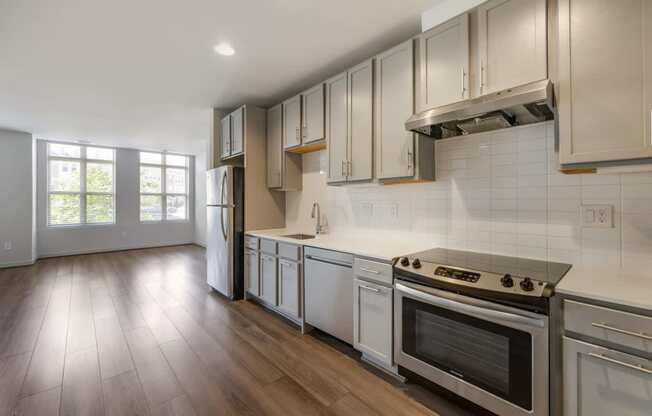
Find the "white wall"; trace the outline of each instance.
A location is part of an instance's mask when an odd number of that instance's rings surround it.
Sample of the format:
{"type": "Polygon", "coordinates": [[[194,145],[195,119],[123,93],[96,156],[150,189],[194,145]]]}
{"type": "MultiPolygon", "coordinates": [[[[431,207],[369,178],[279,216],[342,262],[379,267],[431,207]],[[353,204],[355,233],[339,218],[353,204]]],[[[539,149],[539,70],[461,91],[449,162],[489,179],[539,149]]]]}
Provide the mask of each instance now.
{"type": "Polygon", "coordinates": [[[208,145],[207,143],[204,149],[195,156],[195,212],[194,235],[194,243],[206,247],[206,169],[208,165],[208,145]]]}
{"type": "Polygon", "coordinates": [[[609,264],[627,268],[652,267],[652,173],[612,175],[564,175],[557,171],[558,156],[554,150],[554,123],[543,123],[436,142],[437,181],[430,183],[384,186],[374,184],[340,187],[326,186],[325,173],[320,172],[320,165],[325,167],[326,152],[304,155],[304,191],[287,194],[287,225],[311,231],[314,223],[308,216],[313,199],[321,202],[332,232],[372,231],[382,238],[425,238],[435,246],[592,265],[609,264]],[[613,204],[615,212],[615,227],[606,229],[580,227],[580,204],[613,204]]]}
{"type": "MultiPolygon", "coordinates": [[[[42,257],[83,253],[192,243],[194,239],[194,199],[189,197],[189,221],[183,222],[141,223],[139,219],[139,151],[131,149],[116,149],[116,201],[116,225],[91,225],[69,228],[53,228],[47,226],[47,171],[46,142],[37,139],[37,226],[38,256],[42,257]]],[[[189,179],[191,194],[194,187],[194,157],[191,157],[189,179]]]]}
{"type": "Polygon", "coordinates": [[[12,131],[0,130],[0,267],[7,267],[28,264],[34,262],[33,237],[33,162],[33,140],[31,134],[12,131]],[[8,250],[5,249],[5,243],[11,244],[12,248],[8,250]]]}

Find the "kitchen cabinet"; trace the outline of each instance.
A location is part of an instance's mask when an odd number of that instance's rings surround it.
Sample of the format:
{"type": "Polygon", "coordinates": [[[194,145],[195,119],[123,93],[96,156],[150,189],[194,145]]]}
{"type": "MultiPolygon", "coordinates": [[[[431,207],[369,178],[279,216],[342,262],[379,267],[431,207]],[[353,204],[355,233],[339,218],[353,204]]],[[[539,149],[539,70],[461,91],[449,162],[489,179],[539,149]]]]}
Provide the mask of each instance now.
{"type": "MultiPolygon", "coordinates": [[[[547,78],[547,9],[546,0],[491,0],[478,7],[478,59],[480,67],[479,76],[480,94],[483,95],[547,78]]],[[[610,23],[610,31],[615,29],[610,23]]],[[[592,0],[585,0],[590,4],[592,0]]],[[[593,22],[588,26],[595,26],[593,22]]]]}
{"type": "Polygon", "coordinates": [[[652,8],[647,0],[618,1],[598,0],[558,0],[558,56],[559,70],[556,93],[558,109],[559,137],[559,155],[561,164],[590,164],[599,166],[601,162],[628,161],[639,159],[652,158],[652,8]]]}
{"type": "Polygon", "coordinates": [[[266,149],[267,153],[267,188],[283,191],[294,191],[301,190],[302,186],[302,158],[300,154],[285,153],[283,145],[283,106],[280,104],[267,110],[267,145],[266,149]]]}
{"type": "Polygon", "coordinates": [[[646,416],[650,414],[651,405],[650,392],[652,388],[652,361],[628,354],[601,347],[590,343],[564,337],[564,416],[592,415],[597,416],[626,415],[631,416],[646,416]]]}
{"type": "Polygon", "coordinates": [[[245,249],[244,260],[244,267],[245,287],[247,292],[255,296],[260,296],[260,284],[259,279],[260,275],[259,270],[259,258],[260,256],[258,252],[250,249],[245,249]]]}
{"type": "Polygon", "coordinates": [[[469,98],[469,41],[468,14],[463,14],[418,36],[418,55],[419,59],[418,82],[419,88],[417,108],[418,112],[453,103],[469,98]]]}
{"type": "Polygon", "coordinates": [[[260,281],[260,298],[271,306],[277,306],[277,259],[274,255],[260,253],[260,272],[261,276],[260,281]]]}
{"type": "Polygon", "coordinates": [[[301,145],[302,141],[301,140],[301,96],[300,94],[283,102],[283,140],[285,149],[292,148],[301,145]]]}
{"type": "Polygon", "coordinates": [[[373,283],[356,278],[354,282],[354,347],[374,361],[387,367],[391,367],[393,362],[392,355],[393,336],[392,332],[393,294],[392,288],[373,283]]]}
{"type": "Polygon", "coordinates": [[[324,90],[324,84],[322,83],[317,86],[305,92],[301,95],[302,123],[302,144],[310,143],[324,139],[325,135],[325,113],[324,90]]]}
{"type": "Polygon", "coordinates": [[[231,119],[231,155],[237,155],[243,153],[244,139],[244,106],[237,109],[230,115],[231,119]]]}
{"type": "Polygon", "coordinates": [[[405,129],[405,122],[414,112],[415,79],[414,60],[414,41],[412,39],[376,56],[375,61],[375,118],[374,142],[376,178],[383,182],[408,179],[435,180],[434,157],[434,141],[424,136],[418,135],[405,129]]]}
{"type": "Polygon", "coordinates": [[[373,175],[373,59],[369,59],[346,72],[326,81],[326,131],[328,146],[329,165],[328,182],[332,183],[369,180],[373,175]]]}
{"type": "Polygon", "coordinates": [[[300,317],[301,284],[299,263],[283,259],[278,259],[278,309],[282,312],[296,318],[300,317]]]}
{"type": "Polygon", "coordinates": [[[221,127],[220,144],[220,157],[223,159],[229,157],[231,153],[231,131],[230,127],[231,125],[231,121],[230,114],[221,119],[220,123],[221,127]]]}
{"type": "Polygon", "coordinates": [[[487,94],[547,78],[548,73],[547,9],[546,0],[492,0],[478,6],[478,60],[480,64],[479,81],[481,95],[487,94]]]}

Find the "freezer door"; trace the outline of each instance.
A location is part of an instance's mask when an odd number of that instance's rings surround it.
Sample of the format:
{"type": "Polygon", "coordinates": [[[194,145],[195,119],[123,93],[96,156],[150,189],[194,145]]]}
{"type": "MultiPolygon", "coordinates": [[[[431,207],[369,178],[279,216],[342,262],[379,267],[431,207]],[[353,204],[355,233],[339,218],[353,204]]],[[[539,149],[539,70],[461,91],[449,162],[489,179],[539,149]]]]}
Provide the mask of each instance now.
{"type": "Polygon", "coordinates": [[[207,211],[207,283],[213,288],[229,298],[234,297],[234,266],[233,261],[234,257],[233,216],[233,208],[218,206],[208,206],[207,211]]]}
{"type": "Polygon", "coordinates": [[[233,168],[230,166],[223,166],[218,168],[207,171],[207,206],[224,205],[233,205],[233,168]]]}

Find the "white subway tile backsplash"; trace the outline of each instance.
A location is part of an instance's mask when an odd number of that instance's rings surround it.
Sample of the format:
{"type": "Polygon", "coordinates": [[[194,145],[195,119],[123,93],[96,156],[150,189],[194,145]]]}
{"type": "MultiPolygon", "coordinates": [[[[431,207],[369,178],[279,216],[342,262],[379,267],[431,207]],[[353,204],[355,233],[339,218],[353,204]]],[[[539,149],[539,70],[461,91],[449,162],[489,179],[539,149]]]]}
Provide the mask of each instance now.
{"type": "Polygon", "coordinates": [[[287,227],[313,225],[308,215],[313,200],[323,201],[328,224],[332,232],[344,232],[357,229],[369,229],[409,235],[427,235],[437,246],[543,259],[562,262],[619,265],[625,267],[652,267],[652,173],[611,175],[563,174],[558,171],[558,155],[554,152],[555,126],[552,122],[538,124],[438,141],[434,161],[438,176],[436,182],[398,186],[369,185],[340,187],[327,187],[325,176],[326,156],[304,155],[304,191],[287,193],[287,204],[298,217],[287,217],[287,227]],[[581,228],[580,205],[593,203],[614,205],[614,228],[581,228]]]}

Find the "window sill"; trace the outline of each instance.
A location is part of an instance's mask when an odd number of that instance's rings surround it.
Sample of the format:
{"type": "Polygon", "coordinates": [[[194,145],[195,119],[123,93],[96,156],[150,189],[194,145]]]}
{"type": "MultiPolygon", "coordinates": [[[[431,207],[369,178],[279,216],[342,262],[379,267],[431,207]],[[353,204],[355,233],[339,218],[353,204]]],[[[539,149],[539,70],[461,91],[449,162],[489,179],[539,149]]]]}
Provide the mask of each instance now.
{"type": "Polygon", "coordinates": [[[190,220],[186,219],[187,220],[153,220],[147,221],[141,220],[140,223],[143,224],[179,224],[190,223],[190,220]]]}
{"type": "Polygon", "coordinates": [[[100,229],[104,229],[112,227],[116,225],[115,223],[100,223],[96,224],[83,224],[61,225],[48,225],[45,227],[49,230],[79,230],[100,229]]]}

